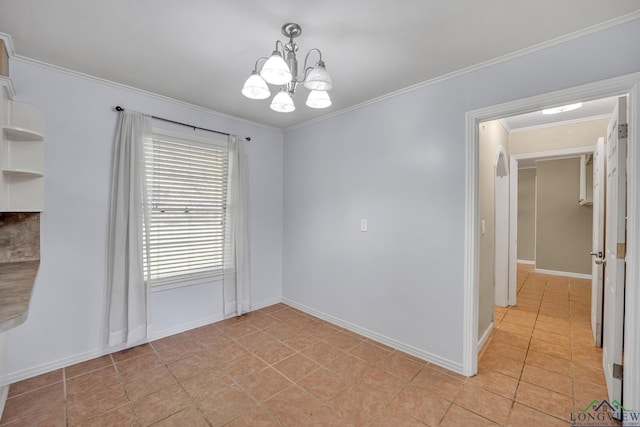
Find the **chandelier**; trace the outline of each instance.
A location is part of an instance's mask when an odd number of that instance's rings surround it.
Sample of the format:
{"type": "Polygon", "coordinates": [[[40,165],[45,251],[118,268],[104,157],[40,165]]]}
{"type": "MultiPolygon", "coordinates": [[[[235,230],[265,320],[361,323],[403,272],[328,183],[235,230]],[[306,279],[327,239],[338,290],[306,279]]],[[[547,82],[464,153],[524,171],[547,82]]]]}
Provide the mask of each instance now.
{"type": "Polygon", "coordinates": [[[299,47],[294,41],[302,32],[301,27],[294,23],[287,23],[281,28],[282,33],[289,38],[289,43],[284,44],[278,40],[270,57],[262,57],[257,59],[253,71],[242,88],[242,94],[251,99],[265,99],[271,96],[269,85],[280,86],[280,90],[274,97],[270,105],[271,109],[278,112],[291,112],[296,109],[292,97],[300,83],[310,91],[306,101],[307,106],[313,108],[328,108],[331,104],[331,100],[327,92],[333,88],[332,80],[325,67],[321,51],[316,48],[309,50],[305,57],[302,75],[298,76],[298,64],[296,56],[299,47]],[[314,51],[320,56],[314,66],[308,66],[309,57],[314,51]],[[259,63],[264,60],[262,67],[258,72],[259,63]]]}

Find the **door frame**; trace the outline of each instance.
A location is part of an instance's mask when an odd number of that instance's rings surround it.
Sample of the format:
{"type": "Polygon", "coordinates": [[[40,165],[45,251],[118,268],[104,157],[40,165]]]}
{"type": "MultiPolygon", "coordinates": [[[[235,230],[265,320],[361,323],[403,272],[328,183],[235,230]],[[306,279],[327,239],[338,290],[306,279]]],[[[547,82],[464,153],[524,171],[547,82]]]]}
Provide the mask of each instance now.
{"type": "Polygon", "coordinates": [[[508,157],[504,147],[500,145],[497,151],[494,166],[494,252],[494,296],[494,305],[505,307],[511,305],[511,291],[510,280],[511,266],[509,260],[510,246],[511,242],[510,229],[507,227],[506,233],[501,232],[497,221],[506,219],[508,225],[510,220],[510,206],[512,200],[509,188],[512,177],[513,170],[510,170],[508,157]],[[506,175],[500,176],[498,173],[499,162],[504,160],[504,166],[506,170],[506,175]],[[506,281],[499,280],[499,275],[501,267],[506,267],[506,281]],[[506,266],[499,259],[497,253],[507,253],[507,258],[506,266]],[[505,181],[498,181],[499,177],[503,178],[506,177],[505,181]],[[500,184],[504,187],[500,189],[500,184]]]}
{"type": "Polygon", "coordinates": [[[466,112],[465,119],[465,241],[464,270],[463,353],[462,367],[464,375],[471,376],[477,374],[478,350],[479,275],[479,242],[480,238],[478,186],[479,178],[479,123],[525,113],[579,101],[586,101],[628,94],[629,135],[628,140],[627,200],[628,211],[627,230],[628,235],[626,277],[629,285],[626,290],[625,310],[624,357],[624,406],[632,408],[640,408],[640,363],[633,364],[633,360],[640,360],[640,257],[640,198],[638,194],[640,187],[640,145],[638,129],[640,122],[640,72],[623,76],[483,108],[466,112]]]}
{"type": "MultiPolygon", "coordinates": [[[[518,162],[525,160],[555,160],[571,158],[576,158],[582,155],[593,153],[596,147],[596,144],[588,146],[576,147],[545,151],[510,155],[510,184],[509,182],[511,196],[509,206],[509,289],[509,305],[516,305],[516,297],[517,279],[516,275],[518,259],[517,258],[517,240],[518,220],[517,216],[518,204],[518,162]]],[[[572,277],[589,278],[591,277],[573,273],[565,275],[572,277]]],[[[537,237],[535,243],[537,249],[537,237]]]]}

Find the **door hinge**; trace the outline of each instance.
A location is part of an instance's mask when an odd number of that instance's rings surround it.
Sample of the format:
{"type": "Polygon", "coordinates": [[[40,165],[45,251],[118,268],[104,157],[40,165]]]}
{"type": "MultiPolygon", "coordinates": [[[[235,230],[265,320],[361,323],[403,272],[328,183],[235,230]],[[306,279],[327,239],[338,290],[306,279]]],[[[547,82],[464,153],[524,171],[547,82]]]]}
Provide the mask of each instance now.
{"type": "Polygon", "coordinates": [[[615,364],[614,362],[613,367],[613,378],[616,379],[623,380],[623,366],[619,364],[615,364]]]}
{"type": "Polygon", "coordinates": [[[617,246],[616,258],[619,259],[624,259],[626,255],[626,243],[618,243],[617,246]]]}
{"type": "Polygon", "coordinates": [[[621,139],[626,139],[628,134],[628,123],[618,124],[618,138],[621,139]]]}

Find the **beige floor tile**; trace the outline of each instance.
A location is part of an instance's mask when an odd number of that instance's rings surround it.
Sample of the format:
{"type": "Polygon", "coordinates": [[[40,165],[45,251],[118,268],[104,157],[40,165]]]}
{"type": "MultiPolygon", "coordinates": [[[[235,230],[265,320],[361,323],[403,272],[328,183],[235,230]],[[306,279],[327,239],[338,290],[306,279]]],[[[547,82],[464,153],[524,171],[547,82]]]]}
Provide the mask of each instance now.
{"type": "Polygon", "coordinates": [[[227,425],[227,427],[279,427],[280,425],[271,415],[261,408],[256,408],[248,413],[240,416],[227,425]]]}
{"type": "Polygon", "coordinates": [[[309,417],[321,407],[321,403],[308,393],[298,386],[293,385],[269,399],[261,406],[278,422],[283,426],[293,426],[301,423],[309,417]]]}
{"type": "MultiPolygon", "coordinates": [[[[538,427],[542,426],[549,427],[564,427],[569,426],[569,422],[563,420],[552,416],[529,407],[516,402],[513,407],[507,424],[508,426],[519,427],[538,427]]],[[[567,415],[567,421],[569,418],[567,415]]]]}
{"type": "Polygon", "coordinates": [[[560,374],[568,376],[572,375],[571,361],[567,359],[556,357],[531,350],[528,353],[525,365],[530,365],[538,367],[560,374]]]}
{"type": "Polygon", "coordinates": [[[248,394],[253,397],[256,401],[261,402],[269,398],[288,387],[292,385],[292,382],[274,369],[272,368],[267,368],[244,379],[239,383],[240,387],[248,394]]]}
{"type": "Polygon", "coordinates": [[[390,374],[377,368],[373,368],[373,369],[366,371],[357,382],[356,384],[369,387],[371,392],[382,399],[390,400],[402,390],[406,383],[405,382],[390,374]]]}
{"type": "Polygon", "coordinates": [[[236,339],[243,336],[253,332],[261,330],[247,322],[242,322],[230,326],[221,328],[222,331],[230,337],[236,339]]]}
{"type": "Polygon", "coordinates": [[[296,351],[301,351],[319,342],[319,339],[312,335],[306,332],[306,330],[303,330],[298,333],[292,336],[281,339],[281,342],[296,351]]]}
{"type": "Polygon", "coordinates": [[[11,384],[9,388],[8,395],[9,398],[47,386],[55,384],[63,381],[63,369],[57,369],[57,370],[21,381],[11,384]]]}
{"type": "Polygon", "coordinates": [[[72,378],[66,381],[66,390],[67,398],[71,400],[75,399],[77,397],[82,397],[99,392],[105,388],[114,385],[120,385],[120,380],[118,374],[113,366],[107,366],[107,367],[72,378]]]}
{"type": "Polygon", "coordinates": [[[467,378],[281,304],[88,361],[12,385],[1,424],[70,426],[78,424],[96,426],[158,425],[303,426],[365,426],[488,425],[565,425],[574,407],[584,407],[594,399],[606,399],[600,349],[594,348],[590,325],[590,283],[532,273],[530,268],[518,277],[518,306],[494,309],[494,332],[478,362],[478,376],[467,378]]]}
{"type": "Polygon", "coordinates": [[[493,356],[497,356],[512,359],[522,363],[526,359],[527,349],[518,346],[497,342],[492,342],[485,352],[485,356],[489,357],[493,356]]]}
{"type": "Polygon", "coordinates": [[[602,386],[583,381],[576,377],[574,386],[575,404],[576,407],[582,409],[589,403],[596,399],[600,401],[609,399],[606,386],[602,385],[602,386]]]}
{"type": "Polygon", "coordinates": [[[114,409],[129,404],[122,385],[118,383],[104,388],[97,392],[89,395],[82,395],[67,402],[67,417],[69,425],[77,425],[85,422],[90,419],[101,415],[114,409]]]}
{"type": "Polygon", "coordinates": [[[92,359],[69,366],[64,368],[65,379],[69,379],[79,375],[103,368],[108,366],[112,366],[114,362],[110,354],[104,356],[92,359]]]}
{"type": "Polygon", "coordinates": [[[144,344],[137,346],[120,351],[111,354],[112,359],[116,363],[145,354],[152,353],[153,349],[150,344],[144,344]]]}
{"type": "Polygon", "coordinates": [[[334,411],[330,408],[326,406],[323,406],[316,410],[299,425],[306,427],[333,427],[337,426],[346,427],[355,427],[356,423],[341,417],[334,411]]]}
{"type": "Polygon", "coordinates": [[[494,371],[489,371],[487,372],[480,372],[475,376],[468,379],[467,382],[470,385],[483,388],[508,399],[513,399],[518,385],[518,380],[510,376],[494,371]]]}
{"type": "Polygon", "coordinates": [[[300,353],[297,353],[277,363],[273,367],[292,381],[297,382],[311,373],[320,367],[320,365],[307,357],[300,353]]]}
{"type": "Polygon", "coordinates": [[[128,377],[123,380],[124,385],[127,395],[130,400],[135,400],[165,388],[173,386],[177,384],[176,380],[170,371],[166,367],[162,366],[159,368],[128,377]]]}
{"type": "Polygon", "coordinates": [[[405,381],[409,381],[415,377],[426,365],[424,362],[420,363],[413,358],[407,358],[400,352],[396,351],[378,363],[377,367],[405,381]]]}
{"type": "Polygon", "coordinates": [[[142,372],[146,372],[161,367],[163,364],[162,360],[157,356],[155,352],[147,352],[147,353],[130,358],[117,363],[115,365],[117,370],[121,377],[125,378],[133,375],[137,375],[142,372]]]}
{"type": "Polygon", "coordinates": [[[82,422],[83,427],[94,427],[114,426],[131,427],[138,426],[137,420],[129,404],[128,403],[82,422]]]}
{"type": "Polygon", "coordinates": [[[595,385],[602,386],[606,386],[604,374],[604,370],[602,364],[585,366],[574,362],[573,367],[573,371],[575,378],[583,382],[589,382],[595,385]]]}
{"type": "Polygon", "coordinates": [[[457,406],[466,409],[492,421],[499,424],[504,425],[506,422],[514,400],[505,398],[482,388],[476,387],[469,385],[465,385],[456,398],[454,402],[457,406]]]}
{"type": "Polygon", "coordinates": [[[253,353],[268,364],[274,364],[293,354],[296,351],[280,342],[274,341],[253,350],[253,353]]]}
{"type": "Polygon", "coordinates": [[[27,415],[49,410],[64,403],[64,384],[60,382],[48,386],[42,387],[32,391],[24,393],[6,400],[2,419],[2,423],[6,423],[10,421],[25,417],[27,415]]]}
{"type": "Polygon", "coordinates": [[[379,389],[375,389],[367,385],[358,383],[347,389],[329,401],[327,405],[341,417],[359,426],[372,422],[388,404],[390,400],[390,396],[381,394],[379,389]]]}
{"type": "Polygon", "coordinates": [[[434,395],[428,391],[422,388],[413,385],[409,385],[396,397],[392,404],[395,410],[406,415],[408,415],[428,425],[437,425],[443,418],[447,410],[451,404],[450,402],[434,395]]]}
{"type": "Polygon", "coordinates": [[[430,366],[426,366],[410,383],[433,393],[449,401],[453,401],[461,389],[464,384],[464,381],[453,377],[441,371],[430,366]]]}
{"type": "Polygon", "coordinates": [[[347,351],[350,354],[372,365],[374,365],[380,362],[390,355],[393,352],[385,348],[381,347],[366,341],[361,341],[354,347],[347,351]]]}
{"type": "Polygon", "coordinates": [[[326,342],[321,342],[304,349],[301,353],[307,357],[322,365],[326,365],[336,358],[345,352],[331,345],[326,342]]]}
{"type": "Polygon", "coordinates": [[[242,379],[267,367],[267,364],[252,354],[245,354],[222,365],[221,368],[231,378],[237,381],[242,379]]]}
{"type": "Polygon", "coordinates": [[[498,424],[486,418],[484,418],[479,415],[453,404],[447,412],[441,424],[442,426],[451,427],[467,427],[471,426],[476,427],[486,427],[497,426],[498,424]]]}
{"type": "Polygon", "coordinates": [[[300,386],[317,399],[322,402],[325,402],[332,398],[349,386],[349,383],[333,372],[325,368],[320,368],[315,371],[298,382],[299,387],[300,386]]]}
{"type": "Polygon", "coordinates": [[[197,405],[198,409],[213,426],[223,425],[253,410],[257,407],[257,403],[237,385],[234,385],[214,394],[209,394],[204,398],[198,401],[197,405]]]}
{"type": "Polygon", "coordinates": [[[553,392],[541,387],[524,382],[521,382],[517,390],[516,399],[517,402],[553,416],[560,419],[568,419],[573,409],[573,398],[565,395],[553,392]]]}
{"type": "Polygon", "coordinates": [[[563,375],[534,366],[530,365],[525,365],[521,379],[521,381],[536,385],[561,394],[572,397],[573,395],[573,382],[571,377],[563,375]]]}
{"type": "Polygon", "coordinates": [[[495,355],[495,354],[488,355],[485,353],[478,362],[478,369],[483,372],[490,371],[495,371],[519,379],[524,365],[521,361],[519,361],[495,355]]]}
{"type": "Polygon", "coordinates": [[[0,421],[0,424],[12,427],[33,427],[31,426],[63,427],[67,427],[64,405],[58,404],[44,409],[33,411],[27,411],[26,413],[20,414],[14,417],[5,413],[0,421]],[[10,421],[9,425],[4,423],[10,421]]]}

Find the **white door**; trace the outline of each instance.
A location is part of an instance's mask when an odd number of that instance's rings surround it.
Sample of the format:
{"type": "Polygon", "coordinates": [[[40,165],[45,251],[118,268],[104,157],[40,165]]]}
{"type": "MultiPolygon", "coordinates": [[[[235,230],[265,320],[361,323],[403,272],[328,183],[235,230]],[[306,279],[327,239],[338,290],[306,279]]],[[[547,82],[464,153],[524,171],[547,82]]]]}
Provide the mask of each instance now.
{"type": "Polygon", "coordinates": [[[607,163],[606,167],[607,177],[606,197],[605,260],[603,334],[603,364],[610,402],[616,401],[621,402],[622,382],[621,370],[622,366],[623,346],[625,267],[626,243],[626,170],[627,142],[626,133],[619,133],[619,124],[626,124],[626,98],[620,97],[613,117],[608,127],[607,146],[607,163]]]}
{"type": "Polygon", "coordinates": [[[494,166],[495,176],[494,195],[494,240],[494,276],[495,288],[494,292],[495,300],[495,305],[505,307],[509,306],[509,178],[508,165],[506,153],[504,148],[501,145],[498,149],[496,159],[494,166]]]}
{"type": "Polygon", "coordinates": [[[592,294],[591,319],[594,341],[597,347],[602,347],[602,321],[603,303],[604,255],[605,183],[606,174],[605,171],[605,160],[606,156],[605,149],[604,138],[600,137],[597,142],[596,148],[593,155],[593,233],[592,250],[591,255],[593,256],[592,273],[592,294]]]}

